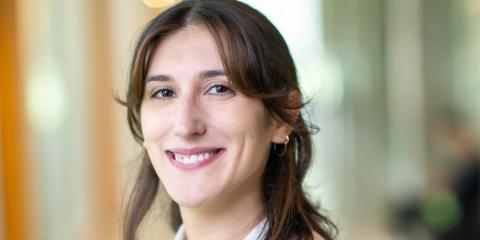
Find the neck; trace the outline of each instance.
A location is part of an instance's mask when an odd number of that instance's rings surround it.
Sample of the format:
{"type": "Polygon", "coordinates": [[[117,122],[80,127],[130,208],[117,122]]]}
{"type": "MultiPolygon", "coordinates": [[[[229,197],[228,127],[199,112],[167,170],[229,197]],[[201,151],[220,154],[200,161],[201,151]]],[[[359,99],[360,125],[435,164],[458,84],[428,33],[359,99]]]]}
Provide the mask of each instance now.
{"type": "Polygon", "coordinates": [[[198,208],[192,208],[180,207],[183,222],[188,240],[207,239],[215,240],[236,239],[243,239],[262,219],[264,215],[264,211],[260,188],[252,192],[251,190],[249,194],[228,194],[236,197],[224,198],[220,201],[216,201],[213,206],[209,206],[198,208]]]}

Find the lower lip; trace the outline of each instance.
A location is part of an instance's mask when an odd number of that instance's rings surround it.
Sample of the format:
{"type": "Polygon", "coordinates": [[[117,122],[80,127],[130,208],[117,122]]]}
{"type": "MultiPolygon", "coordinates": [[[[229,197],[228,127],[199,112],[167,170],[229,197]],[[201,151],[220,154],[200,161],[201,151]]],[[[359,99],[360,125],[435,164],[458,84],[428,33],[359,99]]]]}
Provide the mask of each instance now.
{"type": "Polygon", "coordinates": [[[187,170],[185,171],[195,170],[203,167],[213,162],[219,158],[221,156],[222,156],[225,151],[224,149],[223,149],[218,152],[218,153],[211,157],[205,160],[196,162],[197,163],[186,164],[188,163],[183,163],[174,159],[172,155],[167,154],[168,158],[172,164],[176,167],[181,170],[187,170]]]}

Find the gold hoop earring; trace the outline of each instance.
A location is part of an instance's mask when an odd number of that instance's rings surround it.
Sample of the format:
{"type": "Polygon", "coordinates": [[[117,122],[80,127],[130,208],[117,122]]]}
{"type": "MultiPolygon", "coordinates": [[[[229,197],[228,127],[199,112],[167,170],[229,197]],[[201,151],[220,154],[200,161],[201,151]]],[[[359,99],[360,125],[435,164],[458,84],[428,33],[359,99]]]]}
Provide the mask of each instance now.
{"type": "Polygon", "coordinates": [[[288,143],[289,142],[289,138],[288,134],[285,138],[285,140],[283,144],[282,143],[283,147],[279,151],[277,148],[277,144],[274,143],[273,146],[275,153],[279,156],[284,156],[286,152],[288,143]]]}

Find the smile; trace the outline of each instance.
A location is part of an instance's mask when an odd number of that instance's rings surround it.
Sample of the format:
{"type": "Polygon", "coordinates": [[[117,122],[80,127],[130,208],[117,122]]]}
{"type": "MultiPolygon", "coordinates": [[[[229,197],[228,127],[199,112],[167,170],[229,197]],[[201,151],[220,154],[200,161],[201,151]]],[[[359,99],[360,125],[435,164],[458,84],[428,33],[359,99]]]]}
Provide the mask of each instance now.
{"type": "Polygon", "coordinates": [[[182,170],[193,170],[204,166],[212,162],[220,157],[225,150],[221,148],[214,148],[202,149],[199,148],[195,149],[177,149],[167,150],[166,154],[173,165],[182,170]]]}
{"type": "Polygon", "coordinates": [[[219,150],[216,151],[208,152],[197,154],[189,155],[175,154],[174,152],[174,159],[185,164],[191,164],[207,160],[213,156],[218,153],[219,150]]]}

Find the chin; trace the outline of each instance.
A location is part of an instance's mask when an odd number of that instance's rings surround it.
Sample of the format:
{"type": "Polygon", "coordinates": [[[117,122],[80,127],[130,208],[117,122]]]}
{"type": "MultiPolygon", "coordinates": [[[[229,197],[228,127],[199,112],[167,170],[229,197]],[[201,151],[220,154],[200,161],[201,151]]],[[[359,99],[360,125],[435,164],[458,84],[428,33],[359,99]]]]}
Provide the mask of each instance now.
{"type": "Polygon", "coordinates": [[[172,197],[172,200],[176,202],[179,206],[187,208],[199,208],[203,206],[207,205],[208,201],[207,199],[199,197],[172,197]]]}

